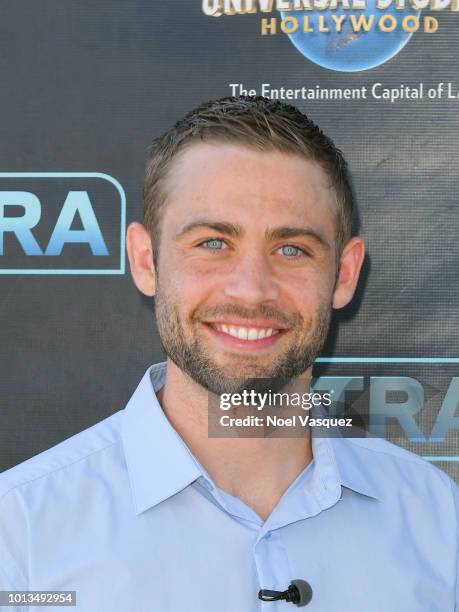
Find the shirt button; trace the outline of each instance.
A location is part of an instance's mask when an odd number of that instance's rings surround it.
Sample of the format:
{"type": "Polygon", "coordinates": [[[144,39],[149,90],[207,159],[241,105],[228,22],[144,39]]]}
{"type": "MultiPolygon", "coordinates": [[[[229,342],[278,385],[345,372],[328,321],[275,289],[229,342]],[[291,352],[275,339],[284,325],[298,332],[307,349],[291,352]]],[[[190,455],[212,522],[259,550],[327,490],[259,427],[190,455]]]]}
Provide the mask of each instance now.
{"type": "Polygon", "coordinates": [[[265,535],[266,540],[267,539],[270,539],[271,537],[271,532],[267,532],[265,535]]]}

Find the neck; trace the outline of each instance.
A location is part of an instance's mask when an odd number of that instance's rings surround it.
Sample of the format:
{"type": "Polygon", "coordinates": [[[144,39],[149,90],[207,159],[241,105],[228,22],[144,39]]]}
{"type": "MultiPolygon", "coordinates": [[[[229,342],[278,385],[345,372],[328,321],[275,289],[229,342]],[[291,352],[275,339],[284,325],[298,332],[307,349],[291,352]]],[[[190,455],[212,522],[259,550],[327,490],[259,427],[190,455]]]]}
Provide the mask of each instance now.
{"type": "MultiPolygon", "coordinates": [[[[202,464],[218,487],[241,500],[250,507],[264,520],[269,516],[284,492],[312,459],[311,436],[293,437],[212,437],[208,437],[208,391],[198,385],[185,374],[172,362],[168,360],[165,385],[157,394],[160,403],[165,414],[172,425],[198,460],[202,464]]],[[[301,379],[302,391],[308,391],[310,382],[311,372],[310,368],[301,379]]]]}

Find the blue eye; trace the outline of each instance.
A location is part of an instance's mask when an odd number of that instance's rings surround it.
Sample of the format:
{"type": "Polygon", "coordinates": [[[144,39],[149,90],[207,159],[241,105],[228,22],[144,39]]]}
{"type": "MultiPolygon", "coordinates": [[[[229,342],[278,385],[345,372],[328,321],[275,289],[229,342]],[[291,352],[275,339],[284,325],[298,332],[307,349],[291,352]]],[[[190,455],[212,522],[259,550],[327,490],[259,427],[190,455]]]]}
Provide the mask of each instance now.
{"type": "Polygon", "coordinates": [[[220,250],[224,248],[226,246],[223,240],[217,239],[209,239],[211,240],[204,241],[201,245],[208,249],[213,250],[220,250]]]}
{"type": "Polygon", "coordinates": [[[297,257],[300,255],[304,255],[304,251],[298,247],[291,245],[285,245],[281,247],[282,254],[288,257],[293,258],[297,257]]]}

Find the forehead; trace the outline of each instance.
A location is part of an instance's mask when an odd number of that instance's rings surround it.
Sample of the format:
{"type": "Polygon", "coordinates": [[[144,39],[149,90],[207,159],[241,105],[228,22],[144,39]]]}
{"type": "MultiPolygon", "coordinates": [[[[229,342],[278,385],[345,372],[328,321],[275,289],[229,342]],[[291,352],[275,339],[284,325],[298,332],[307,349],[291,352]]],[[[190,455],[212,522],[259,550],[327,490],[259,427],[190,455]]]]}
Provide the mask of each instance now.
{"type": "Polygon", "coordinates": [[[317,162],[308,160],[299,155],[270,150],[260,150],[239,144],[213,143],[191,144],[176,157],[169,171],[166,188],[168,195],[163,222],[175,224],[192,221],[194,217],[201,217],[209,214],[219,220],[231,220],[244,226],[254,224],[267,227],[303,222],[317,227],[333,235],[336,210],[336,195],[324,170],[317,162]]]}

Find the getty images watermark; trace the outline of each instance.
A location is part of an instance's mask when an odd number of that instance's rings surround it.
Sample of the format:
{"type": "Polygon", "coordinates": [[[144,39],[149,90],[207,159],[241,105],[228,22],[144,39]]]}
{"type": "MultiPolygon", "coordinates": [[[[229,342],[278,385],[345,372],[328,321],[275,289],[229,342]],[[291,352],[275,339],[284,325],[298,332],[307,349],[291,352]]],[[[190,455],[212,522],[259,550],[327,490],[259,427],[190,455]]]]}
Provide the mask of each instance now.
{"type": "Polygon", "coordinates": [[[303,437],[309,435],[312,427],[318,435],[331,437],[335,436],[350,435],[350,430],[355,427],[354,418],[350,416],[341,417],[329,416],[327,411],[332,404],[333,391],[325,392],[305,390],[308,382],[303,379],[296,379],[285,382],[277,379],[255,379],[243,382],[236,380],[230,382],[228,391],[220,394],[209,394],[209,437],[303,437]],[[349,432],[343,433],[343,428],[349,432]]]}

